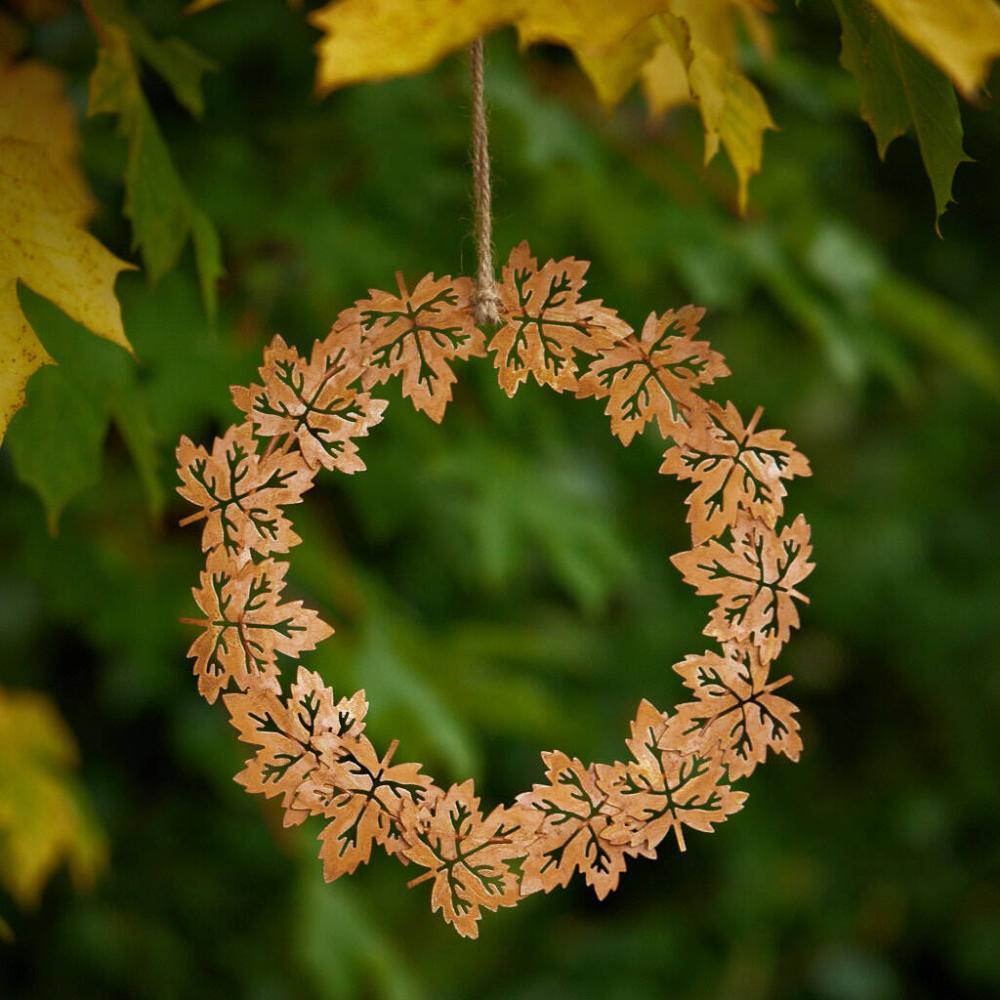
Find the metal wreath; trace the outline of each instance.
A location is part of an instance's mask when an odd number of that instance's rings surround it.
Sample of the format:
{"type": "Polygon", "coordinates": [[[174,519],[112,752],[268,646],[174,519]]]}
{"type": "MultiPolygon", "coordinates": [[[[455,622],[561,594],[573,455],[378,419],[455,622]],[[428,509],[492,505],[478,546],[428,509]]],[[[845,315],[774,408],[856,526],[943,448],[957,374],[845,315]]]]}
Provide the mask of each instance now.
{"type": "Polygon", "coordinates": [[[220,695],[241,740],[257,748],[235,779],[250,792],[281,798],[286,826],[320,815],[327,822],[319,836],[324,875],[329,882],[369,861],[373,845],[424,870],[410,885],[432,880],[431,905],[463,936],[477,937],[480,912],[514,905],[524,896],[566,885],[578,871],[601,899],[615,889],[629,857],[650,857],[670,833],[683,851],[686,829],[709,831],[743,807],[748,793],[731,787],[775,751],[797,760],[801,747],[795,705],[775,692],[791,678],[772,679],[772,664],[798,621],[799,584],[812,570],[809,526],[802,515],[782,527],[785,480],[810,474],[808,462],[778,430],[759,430],[760,409],[745,423],[733,404],[705,401],[698,390],[729,373],[721,355],[696,336],[704,310],[691,306],[648,316],[639,334],[600,301],[580,301],[588,262],[568,258],[539,266],[525,242],[513,249],[498,286],[501,319],[488,340],[475,321],[475,286],[469,278],[424,276],[411,291],[398,274],[398,293],[375,291],[343,312],[307,360],[277,336],[265,351],[259,384],[232,388],[233,401],[245,416],[207,450],[183,437],[177,450],[181,494],[199,509],[185,523],[203,520],[202,543],[208,562],[193,596],[204,617],[184,620],[202,629],[189,650],[201,695],[212,703],[220,695]],[[605,400],[612,431],[626,445],[653,420],[670,443],[659,471],[695,484],[686,502],[693,546],[671,560],[698,593],[716,598],[705,630],[719,648],[689,656],[674,667],[695,697],[665,713],[643,699],[631,723],[626,762],[584,764],[560,751],[543,752],[544,780],[484,816],[472,780],[440,788],[416,763],[395,763],[396,740],[381,754],[363,733],[367,704],[363,691],[338,700],[318,675],[301,666],[287,692],[282,686],[277,655],[296,659],[334,631],[314,611],[281,598],[289,551],[299,540],[283,508],[299,502],[321,467],[349,473],[365,470],[355,441],[381,420],[387,404],[369,390],[401,375],[403,396],[440,423],[456,380],[451,363],[492,353],[500,385],[511,397],[528,375],[558,391],[605,400]]]}

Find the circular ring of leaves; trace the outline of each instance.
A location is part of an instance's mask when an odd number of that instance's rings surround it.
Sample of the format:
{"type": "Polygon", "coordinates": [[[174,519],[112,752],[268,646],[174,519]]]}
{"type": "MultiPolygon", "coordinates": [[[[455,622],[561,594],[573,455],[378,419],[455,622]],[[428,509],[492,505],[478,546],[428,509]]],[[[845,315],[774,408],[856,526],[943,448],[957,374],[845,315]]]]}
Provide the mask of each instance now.
{"type": "Polygon", "coordinates": [[[220,695],[241,740],[257,748],[235,779],[250,792],[280,798],[286,826],[320,815],[327,822],[319,836],[324,875],[329,882],[369,861],[374,846],[424,871],[409,883],[432,882],[431,905],[462,935],[476,938],[481,911],[513,906],[526,895],[567,885],[578,872],[601,899],[616,887],[630,857],[651,857],[667,838],[684,851],[686,830],[709,831],[742,808],[748,793],[732,787],[775,751],[797,760],[801,746],[795,706],[776,691],[791,678],[772,678],[772,664],[798,622],[799,584],[812,571],[809,528],[802,515],[782,525],[786,480],[810,474],[809,464],[780,430],[760,430],[760,409],[746,423],[733,404],[705,401],[699,390],[729,373],[722,356],[697,336],[703,309],[689,306],[649,316],[638,334],[604,303],[580,298],[588,263],[570,258],[539,265],[525,242],[513,249],[499,284],[503,318],[489,339],[475,324],[471,279],[424,276],[411,291],[398,274],[398,293],[374,291],[345,311],[307,359],[277,336],[265,350],[259,383],[231,390],[244,419],[206,449],[183,437],[177,450],[181,494],[199,509],[182,523],[201,521],[206,565],[193,595],[203,617],[184,620],[201,628],[189,651],[201,695],[213,703],[220,695]],[[670,443],[659,471],[694,484],[687,501],[692,547],[671,560],[698,593],[716,598],[704,632],[719,645],[674,666],[694,698],[665,713],[644,699],[631,722],[625,762],[587,764],[560,751],[543,752],[544,778],[513,801],[484,814],[471,780],[441,788],[416,764],[395,761],[396,742],[379,752],[364,733],[367,704],[363,691],[337,699],[319,675],[301,666],[286,691],[281,682],[277,656],[297,658],[333,632],[313,610],[282,598],[288,551],[299,542],[284,508],[299,502],[321,467],[351,473],[365,469],[355,441],[381,420],[387,404],[370,390],[399,375],[404,397],[439,423],[451,398],[455,361],[492,354],[500,386],[511,396],[529,376],[554,389],[605,400],[612,431],[626,445],[653,420],[670,443]]]}

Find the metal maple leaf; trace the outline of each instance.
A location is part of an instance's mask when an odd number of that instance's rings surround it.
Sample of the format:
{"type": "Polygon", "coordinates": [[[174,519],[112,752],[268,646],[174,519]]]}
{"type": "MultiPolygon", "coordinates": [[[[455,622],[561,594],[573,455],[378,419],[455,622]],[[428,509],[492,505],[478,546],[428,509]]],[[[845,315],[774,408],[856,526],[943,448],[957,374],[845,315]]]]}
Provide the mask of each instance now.
{"type": "Polygon", "coordinates": [[[503,271],[498,290],[501,298],[502,324],[491,339],[488,350],[494,353],[499,385],[511,397],[530,373],[539,384],[550,386],[558,391],[577,389],[578,354],[594,355],[631,333],[631,328],[614,310],[604,306],[600,300],[581,302],[580,297],[589,263],[573,258],[550,260],[540,268],[526,241],[515,246],[503,271]]]}
{"type": "Polygon", "coordinates": [[[755,646],[727,644],[721,655],[711,651],[687,657],[673,667],[698,700],[677,705],[675,714],[669,718],[659,743],[662,748],[687,751],[708,746],[716,747],[731,779],[747,777],[757,766],[765,761],[768,751],[780,753],[798,761],[802,745],[796,718],[797,706],[774,692],[791,680],[790,675],[769,681],[770,664],[762,660],[755,646]]]}
{"type": "Polygon", "coordinates": [[[611,418],[612,432],[626,445],[652,420],[656,420],[661,434],[679,441],[700,440],[707,434],[708,427],[704,417],[704,403],[697,394],[698,388],[730,373],[721,355],[712,349],[707,341],[694,340],[704,309],[688,305],[678,310],[669,310],[659,316],[651,312],[638,336],[632,334],[601,350],[580,381],[578,395],[584,397],[608,398],[605,413],[611,418]]]}
{"type": "Polygon", "coordinates": [[[223,437],[215,440],[211,452],[183,437],[177,449],[178,473],[182,483],[177,492],[201,510],[185,519],[182,524],[205,519],[201,545],[206,552],[221,546],[229,555],[251,550],[261,555],[286,551],[300,541],[280,508],[301,501],[302,495],[312,484],[312,478],[299,453],[280,453],[258,456],[251,423],[244,423],[229,428],[223,437]]]}
{"type": "Polygon", "coordinates": [[[666,718],[644,700],[632,725],[632,736],[628,743],[635,759],[623,768],[598,767],[602,785],[608,793],[608,805],[614,814],[605,837],[612,842],[652,852],[668,833],[673,832],[680,850],[685,851],[684,826],[708,833],[715,825],[741,809],[748,793],[733,790],[726,782],[726,770],[714,748],[701,746],[686,752],[663,748],[661,744],[666,730],[666,718]]]}
{"type": "Polygon", "coordinates": [[[423,806],[404,802],[402,817],[406,842],[403,853],[406,859],[426,869],[426,873],[409,882],[411,887],[429,879],[433,880],[431,895],[432,911],[437,912],[463,936],[476,939],[482,909],[492,910],[516,905],[520,896],[520,881],[511,861],[523,852],[526,836],[531,832],[523,824],[531,817],[522,810],[498,807],[484,818],[471,779],[433,797],[423,806]]]}
{"type": "Polygon", "coordinates": [[[408,289],[401,273],[397,271],[398,295],[370,289],[369,298],[358,301],[338,319],[336,330],[358,329],[361,333],[368,356],[361,383],[366,390],[397,375],[402,375],[402,395],[410,399],[415,407],[439,423],[452,396],[452,386],[457,380],[449,362],[484,355],[484,336],[475,324],[472,306],[473,285],[469,278],[434,277],[432,273],[424,276],[412,291],[408,289]]]}
{"type": "Polygon", "coordinates": [[[277,439],[287,436],[295,439],[301,455],[310,467],[321,466],[347,473],[366,469],[352,438],[366,436],[370,428],[381,421],[387,402],[373,397],[358,387],[365,360],[360,337],[343,330],[334,332],[322,341],[316,341],[308,361],[278,335],[264,351],[264,363],[259,369],[261,384],[231,387],[232,399],[252,423],[259,437],[277,439]]]}
{"type": "Polygon", "coordinates": [[[268,559],[258,563],[250,561],[241,565],[220,549],[210,554],[200,585],[191,592],[205,619],[182,619],[186,623],[201,626],[203,630],[190,647],[188,655],[195,659],[193,671],[198,679],[198,690],[211,704],[232,680],[241,691],[250,687],[281,693],[276,658],[279,653],[295,658],[333,633],[333,629],[320,619],[316,611],[304,607],[301,601],[281,603],[280,598],[289,564],[268,559]]]}
{"type": "Polygon", "coordinates": [[[617,887],[619,877],[626,867],[626,856],[642,853],[640,849],[607,840],[611,819],[606,805],[607,793],[599,787],[594,769],[557,750],[541,754],[546,767],[546,783],[534,785],[531,792],[521,793],[516,800],[517,804],[536,813],[538,818],[523,869],[522,893],[527,894],[541,890],[547,892],[558,886],[565,887],[578,870],[601,899],[617,887]]]}
{"type": "Polygon", "coordinates": [[[687,518],[695,545],[720,534],[745,511],[772,525],[783,512],[784,480],[812,474],[808,461],[784,435],[784,430],[756,430],[763,410],[758,408],[746,426],[735,406],[729,401],[724,407],[710,401],[706,411],[711,423],[710,432],[698,441],[687,440],[667,450],[659,472],[698,484],[685,501],[689,507],[687,518]]]}
{"type": "Polygon", "coordinates": [[[808,598],[796,588],[812,571],[809,527],[801,515],[780,531],[743,514],[731,528],[731,546],[714,539],[687,551],[672,556],[671,560],[700,595],[718,595],[718,600],[704,632],[720,641],[752,641],[768,660],[774,659],[794,628],[800,625],[796,601],[808,603],[808,598]]]}
{"type": "Polygon", "coordinates": [[[416,763],[390,764],[398,743],[394,741],[381,757],[366,736],[325,734],[316,741],[320,752],[320,763],[296,790],[293,807],[330,820],[319,835],[324,875],[327,882],[351,873],[361,864],[369,862],[373,845],[378,844],[390,854],[398,854],[404,847],[399,815],[405,800],[420,804],[432,791],[431,779],[420,772],[421,765],[416,763]]]}
{"type": "Polygon", "coordinates": [[[240,740],[260,748],[235,778],[248,792],[273,797],[281,794],[285,826],[298,825],[309,815],[308,811],[294,808],[295,791],[321,761],[318,739],[328,733],[338,737],[354,737],[363,731],[367,705],[363,691],[335,702],[333,693],[318,674],[301,666],[287,698],[283,699],[272,691],[256,687],[249,690],[225,695],[224,700],[232,725],[238,730],[240,740]]]}

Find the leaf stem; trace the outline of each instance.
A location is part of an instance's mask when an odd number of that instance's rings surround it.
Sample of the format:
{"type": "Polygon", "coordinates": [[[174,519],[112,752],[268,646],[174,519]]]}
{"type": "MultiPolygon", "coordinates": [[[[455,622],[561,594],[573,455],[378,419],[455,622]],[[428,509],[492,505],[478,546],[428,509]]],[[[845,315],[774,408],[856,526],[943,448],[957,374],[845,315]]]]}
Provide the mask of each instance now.
{"type": "Polygon", "coordinates": [[[409,881],[406,887],[411,889],[435,877],[440,869],[428,869],[421,875],[409,881]]]}

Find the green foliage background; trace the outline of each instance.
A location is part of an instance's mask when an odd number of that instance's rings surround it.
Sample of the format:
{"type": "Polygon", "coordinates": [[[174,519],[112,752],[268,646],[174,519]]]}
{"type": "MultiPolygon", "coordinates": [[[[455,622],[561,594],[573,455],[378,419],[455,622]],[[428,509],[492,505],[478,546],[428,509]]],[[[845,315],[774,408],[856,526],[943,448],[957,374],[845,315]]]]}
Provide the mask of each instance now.
{"type": "MultiPolygon", "coordinates": [[[[710,308],[705,330],[736,372],[716,392],[748,413],[759,402],[813,460],[814,479],[794,484],[789,505],[812,520],[818,568],[807,587],[813,601],[784,657],[802,713],[806,752],[797,767],[777,758],[752,778],[747,809],[712,837],[691,835],[687,854],[634,863],[617,893],[600,905],[582,884],[484,920],[480,942],[463,942],[429,911],[425,887],[406,892],[407,871],[383,857],[342,884],[323,885],[312,829],[282,831],[278,811],[231,783],[244,755],[221,714],[198,700],[185,656],[189,591],[200,566],[196,529],[178,529],[171,450],[181,432],[203,441],[233,420],[227,385],[248,380],[273,331],[304,347],[368,287],[393,287],[392,272],[472,271],[465,65],[454,59],[423,77],[311,98],[313,35],[298,12],[265,0],[243,0],[180,22],[171,4],[141,5],[154,34],[180,33],[221,68],[205,78],[205,117],[196,124],[152,73],[142,84],[193,201],[219,227],[226,270],[215,324],[206,319],[192,255],[153,287],[138,273],[119,278],[126,328],[142,364],[80,330],[23,289],[23,305],[60,368],[40,371],[0,457],[0,684],[47,690],[81,742],[83,784],[111,843],[110,868],[93,892],[79,896],[61,874],[34,912],[7,913],[17,940],[0,948],[0,994],[13,997],[776,997],[982,996],[1000,990],[1000,744],[1000,568],[995,525],[1000,502],[997,235],[1000,230],[1000,119],[994,107],[965,109],[967,152],[940,240],[916,143],[896,142],[880,165],[850,77],[840,68],[833,7],[785,4],[776,19],[783,56],[755,68],[781,131],[768,136],[747,220],[733,214],[734,181],[723,163],[701,170],[701,133],[693,111],[651,127],[638,100],[603,119],[580,73],[556,50],[518,56],[506,34],[489,43],[499,253],[526,236],[539,254],[593,259],[589,288],[637,324],[649,311],[693,300],[710,308]],[[39,499],[15,479],[9,454],[27,441],[83,490],[50,536],[39,499]]],[[[611,439],[599,407],[528,387],[508,402],[483,361],[465,367],[448,420],[438,429],[397,397],[362,450],[370,471],[357,477],[328,474],[293,518],[305,542],[294,554],[293,585],[338,631],[309,661],[341,692],[366,688],[375,738],[396,737],[442,781],[473,774],[493,801],[513,795],[540,773],[537,750],[557,746],[586,759],[613,759],[635,704],[644,694],[667,706],[682,693],[670,663],[701,648],[707,604],[684,588],[666,557],[684,545],[683,489],[655,474],[662,445],[652,428],[626,452],[611,439]]],[[[85,162],[105,211],[95,231],[124,256],[131,237],[119,214],[125,145],[106,116],[85,124],[85,162]]],[[[35,51],[71,72],[82,107],[94,44],[82,16],[37,29],[35,51]]]]}

